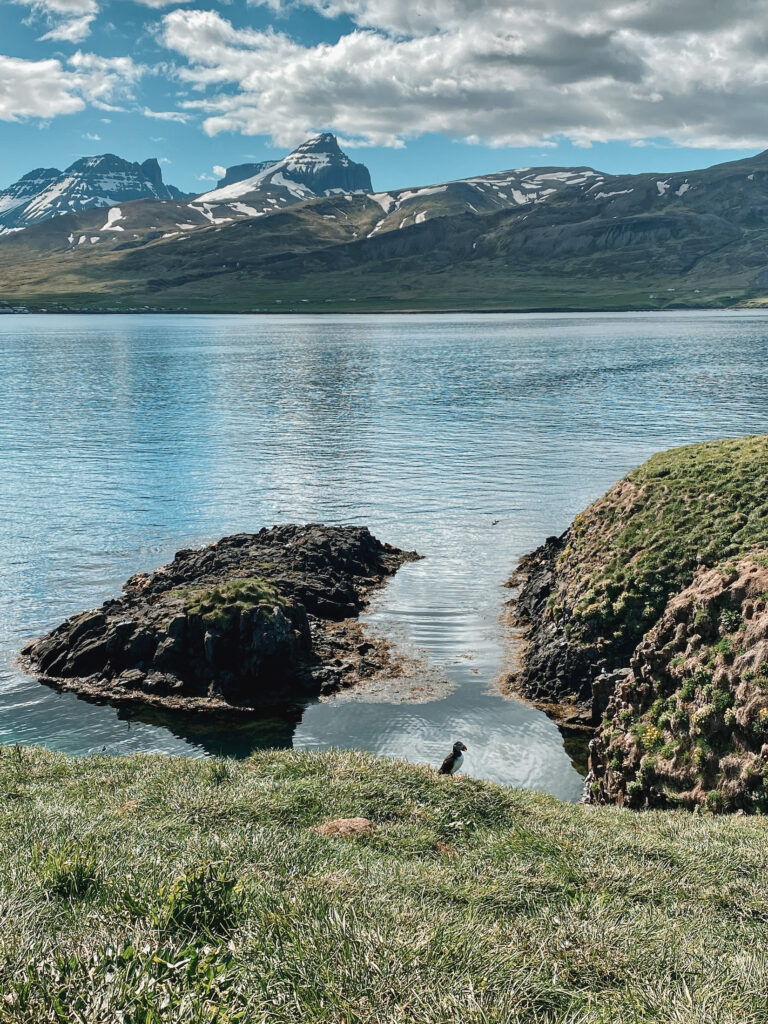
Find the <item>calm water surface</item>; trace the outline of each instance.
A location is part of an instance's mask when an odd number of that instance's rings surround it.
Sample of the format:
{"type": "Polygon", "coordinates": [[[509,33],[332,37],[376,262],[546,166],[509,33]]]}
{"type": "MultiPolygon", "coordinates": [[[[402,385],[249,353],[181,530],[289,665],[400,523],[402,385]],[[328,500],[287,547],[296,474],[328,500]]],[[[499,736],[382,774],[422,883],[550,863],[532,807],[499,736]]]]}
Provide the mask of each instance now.
{"type": "Polygon", "coordinates": [[[768,429],[768,316],[753,313],[673,314],[266,317],[2,316],[0,323],[0,742],[39,743],[75,753],[91,750],[245,754],[260,746],[354,746],[408,759],[438,763],[457,736],[468,744],[467,773],[575,799],[582,783],[558,730],[543,714],[493,692],[504,658],[498,616],[507,593],[502,586],[519,556],[567,526],[573,515],[658,448],[768,429]],[[422,552],[425,560],[405,567],[373,603],[372,622],[423,653],[452,685],[438,698],[419,704],[336,700],[299,707],[232,732],[177,719],[131,717],[47,690],[15,669],[14,656],[25,640],[116,593],[127,575],[161,565],[180,547],[203,544],[222,535],[286,521],[368,524],[381,539],[422,552]]]}

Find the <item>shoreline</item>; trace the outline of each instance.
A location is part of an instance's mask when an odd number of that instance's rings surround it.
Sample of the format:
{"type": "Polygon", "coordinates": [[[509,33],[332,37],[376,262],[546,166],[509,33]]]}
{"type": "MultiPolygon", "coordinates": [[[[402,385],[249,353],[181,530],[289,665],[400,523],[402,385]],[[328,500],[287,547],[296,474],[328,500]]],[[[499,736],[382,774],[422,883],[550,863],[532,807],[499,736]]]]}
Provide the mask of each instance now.
{"type": "Polygon", "coordinates": [[[54,310],[30,308],[24,309],[0,310],[0,317],[36,315],[49,316],[80,315],[121,316],[167,315],[178,316],[248,316],[259,317],[292,316],[400,316],[509,315],[537,315],[560,314],[569,315],[582,314],[591,316],[603,314],[647,313],[692,313],[731,312],[768,313],[768,306],[730,305],[700,305],[690,306],[681,304],[661,307],[615,306],[551,306],[431,309],[418,308],[396,309],[338,309],[332,310],[291,308],[279,309],[237,310],[224,308],[199,310],[159,308],[141,309],[95,309],[91,308],[54,310]]]}

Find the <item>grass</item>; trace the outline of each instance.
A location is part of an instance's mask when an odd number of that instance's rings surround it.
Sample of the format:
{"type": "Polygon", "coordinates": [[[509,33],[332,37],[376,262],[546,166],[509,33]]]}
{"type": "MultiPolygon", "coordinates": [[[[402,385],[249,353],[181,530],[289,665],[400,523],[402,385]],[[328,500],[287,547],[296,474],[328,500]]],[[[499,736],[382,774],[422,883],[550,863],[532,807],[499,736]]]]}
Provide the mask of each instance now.
{"type": "Polygon", "coordinates": [[[240,763],[146,756],[72,758],[46,751],[0,749],[0,1021],[7,1022],[124,1022],[130,1024],[190,1022],[422,1024],[514,1022],[762,1024],[768,1017],[767,827],[765,820],[582,807],[465,778],[440,778],[430,769],[374,759],[361,753],[263,752],[240,763]],[[313,828],[329,819],[363,815],[377,825],[371,836],[324,839],[313,828]]]}
{"type": "Polygon", "coordinates": [[[244,614],[259,608],[270,612],[276,607],[286,607],[288,602],[272,584],[260,577],[244,577],[227,581],[212,588],[194,587],[170,592],[171,597],[184,597],[185,610],[188,614],[200,616],[204,623],[221,631],[225,631],[244,614]]]}
{"type": "Polygon", "coordinates": [[[690,583],[700,559],[710,566],[768,545],[768,436],[763,435],[694,445],[659,453],[631,473],[573,522],[570,543],[559,564],[563,581],[552,610],[556,619],[568,608],[573,614],[571,638],[593,646],[614,665],[621,665],[645,633],[659,618],[669,597],[690,583]]]}

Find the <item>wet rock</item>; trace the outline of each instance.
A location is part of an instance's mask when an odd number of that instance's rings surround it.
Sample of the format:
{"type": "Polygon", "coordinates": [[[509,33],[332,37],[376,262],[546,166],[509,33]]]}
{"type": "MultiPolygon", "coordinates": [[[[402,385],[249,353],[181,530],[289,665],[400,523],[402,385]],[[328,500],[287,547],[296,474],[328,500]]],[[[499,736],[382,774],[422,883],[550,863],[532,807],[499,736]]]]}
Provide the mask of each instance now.
{"type": "Polygon", "coordinates": [[[173,695],[172,707],[180,707],[179,698],[204,707],[212,700],[242,707],[261,707],[349,685],[357,675],[369,675],[377,652],[376,646],[345,638],[344,621],[356,619],[371,591],[415,555],[378,542],[366,528],[313,526],[285,526],[225,538],[200,550],[181,550],[170,564],[150,574],[138,574],[127,580],[120,598],[106,602],[100,609],[76,615],[22,652],[24,663],[45,682],[115,701],[152,699],[173,695]]]}

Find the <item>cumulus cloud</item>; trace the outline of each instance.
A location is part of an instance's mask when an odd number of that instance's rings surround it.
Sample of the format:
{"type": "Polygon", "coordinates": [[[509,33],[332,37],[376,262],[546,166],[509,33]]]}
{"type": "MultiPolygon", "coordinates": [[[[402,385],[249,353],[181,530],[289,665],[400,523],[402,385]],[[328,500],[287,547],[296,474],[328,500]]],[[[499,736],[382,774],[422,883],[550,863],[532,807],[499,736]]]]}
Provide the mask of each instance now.
{"type": "Polygon", "coordinates": [[[29,8],[29,21],[41,21],[51,27],[40,37],[40,41],[52,40],[79,43],[90,34],[91,25],[98,11],[96,0],[12,0],[16,4],[29,8]]]}
{"type": "Polygon", "coordinates": [[[363,144],[395,145],[428,131],[499,146],[535,145],[563,136],[582,146],[598,141],[664,138],[683,145],[757,147],[765,144],[764,106],[768,76],[768,0],[662,0],[543,0],[538,5],[512,0],[254,0],[275,10],[308,6],[327,17],[349,16],[357,27],[334,43],[304,46],[282,32],[238,29],[216,12],[179,8],[163,16],[162,41],[185,61],[179,73],[201,95],[182,106],[203,111],[205,130],[212,135],[224,131],[270,135],[278,145],[291,145],[315,130],[328,128],[363,144]]]}
{"type": "Polygon", "coordinates": [[[114,99],[130,96],[133,85],[144,71],[129,58],[104,58],[94,54],[87,54],[77,51],[65,66],[58,58],[34,61],[0,55],[0,121],[19,121],[29,118],[49,118],[62,114],[74,113],[85,108],[88,103],[104,109],[117,109],[112,104],[114,99]]]}

